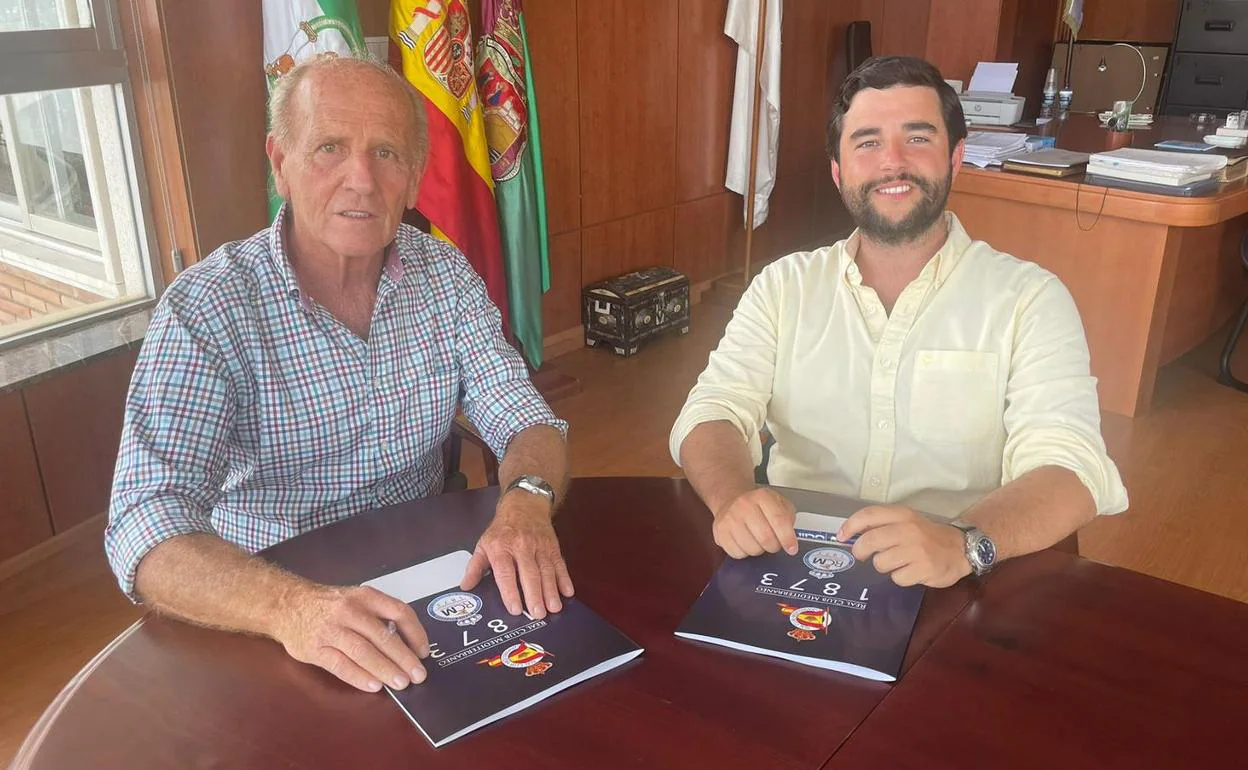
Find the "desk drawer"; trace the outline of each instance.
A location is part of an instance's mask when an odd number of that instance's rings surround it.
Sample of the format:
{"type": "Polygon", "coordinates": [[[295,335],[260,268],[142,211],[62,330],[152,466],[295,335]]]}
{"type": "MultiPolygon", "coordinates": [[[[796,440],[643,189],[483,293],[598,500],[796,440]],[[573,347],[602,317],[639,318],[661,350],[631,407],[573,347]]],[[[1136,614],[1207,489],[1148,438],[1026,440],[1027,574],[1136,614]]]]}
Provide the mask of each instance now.
{"type": "Polygon", "coordinates": [[[1167,105],[1187,105],[1223,110],[1248,108],[1248,55],[1175,53],[1167,97],[1167,105]]]}
{"type": "Polygon", "coordinates": [[[1248,0],[1185,0],[1181,12],[1182,16],[1176,41],[1176,51],[1226,53],[1248,53],[1248,0]]]}

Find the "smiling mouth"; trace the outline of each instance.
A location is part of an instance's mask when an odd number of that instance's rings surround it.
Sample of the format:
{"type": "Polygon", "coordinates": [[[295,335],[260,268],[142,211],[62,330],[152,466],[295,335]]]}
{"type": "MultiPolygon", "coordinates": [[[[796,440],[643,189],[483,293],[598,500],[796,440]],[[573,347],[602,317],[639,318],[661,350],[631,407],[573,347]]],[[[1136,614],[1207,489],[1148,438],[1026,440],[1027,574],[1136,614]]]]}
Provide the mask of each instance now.
{"type": "Polygon", "coordinates": [[[349,219],[358,220],[365,220],[374,218],[374,215],[368,212],[353,210],[344,211],[338,212],[338,215],[349,219]]]}
{"type": "Polygon", "coordinates": [[[910,183],[905,182],[876,188],[875,192],[885,195],[901,195],[910,192],[913,186],[910,183]]]}

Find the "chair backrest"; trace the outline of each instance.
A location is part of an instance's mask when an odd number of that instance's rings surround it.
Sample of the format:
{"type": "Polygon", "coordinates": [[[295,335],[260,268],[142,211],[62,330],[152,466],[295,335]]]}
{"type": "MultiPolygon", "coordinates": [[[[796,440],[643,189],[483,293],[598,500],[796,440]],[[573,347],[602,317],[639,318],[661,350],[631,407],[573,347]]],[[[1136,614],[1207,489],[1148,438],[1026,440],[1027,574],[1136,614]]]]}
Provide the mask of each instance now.
{"type": "Polygon", "coordinates": [[[869,21],[861,20],[852,22],[847,26],[845,47],[847,72],[851,72],[872,56],[871,33],[871,26],[869,21]]]}

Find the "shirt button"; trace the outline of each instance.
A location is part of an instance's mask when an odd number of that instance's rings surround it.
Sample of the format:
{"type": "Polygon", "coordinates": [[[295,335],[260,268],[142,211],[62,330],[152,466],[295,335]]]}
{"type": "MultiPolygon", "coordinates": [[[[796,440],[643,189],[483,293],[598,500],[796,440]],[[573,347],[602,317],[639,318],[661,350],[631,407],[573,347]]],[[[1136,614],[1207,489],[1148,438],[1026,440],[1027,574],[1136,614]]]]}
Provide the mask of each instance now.
{"type": "Polygon", "coordinates": [[[885,359],[881,362],[884,369],[892,369],[894,363],[892,359],[885,359]]]}
{"type": "Polygon", "coordinates": [[[881,430],[887,430],[890,424],[888,420],[880,420],[878,423],[878,428],[881,430]]]}
{"type": "Polygon", "coordinates": [[[871,477],[869,481],[871,486],[877,488],[881,485],[881,481],[879,477],[871,477]]]}

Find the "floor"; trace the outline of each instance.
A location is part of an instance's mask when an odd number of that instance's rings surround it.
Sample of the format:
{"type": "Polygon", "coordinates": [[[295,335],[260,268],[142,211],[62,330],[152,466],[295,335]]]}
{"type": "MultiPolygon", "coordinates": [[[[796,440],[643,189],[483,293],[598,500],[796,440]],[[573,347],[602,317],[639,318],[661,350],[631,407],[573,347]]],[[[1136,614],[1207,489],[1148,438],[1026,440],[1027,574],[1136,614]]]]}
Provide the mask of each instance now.
{"type": "MultiPolygon", "coordinates": [[[[1133,420],[1106,415],[1104,427],[1107,442],[1124,475],[1133,502],[1129,513],[1096,521],[1080,534],[1084,556],[1248,602],[1248,561],[1242,554],[1248,539],[1248,396],[1217,385],[1213,378],[1221,334],[1202,347],[1163,369],[1152,413],[1133,420]]],[[[0,705],[0,764],[6,765],[44,708],[80,667],[140,615],[117,591],[100,548],[102,522],[95,520],[0,567],[0,679],[4,684],[0,705]]],[[[620,359],[603,350],[582,349],[555,360],[557,368],[582,380],[583,391],[556,404],[556,411],[571,423],[570,448],[574,476],[678,474],[667,452],[667,435],[672,421],[730,315],[730,307],[711,301],[696,306],[691,334],[654,341],[632,359],[620,359]]],[[[478,485],[482,477],[480,459],[465,451],[465,471],[478,485]]],[[[1248,341],[1238,355],[1238,370],[1248,376],[1248,341]]]]}

